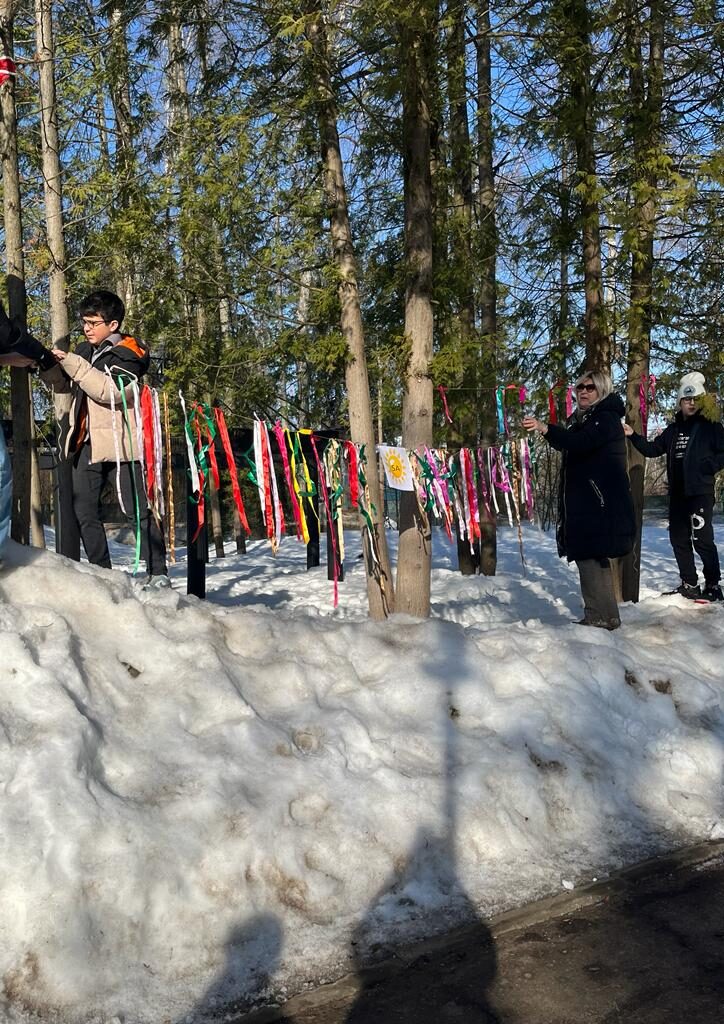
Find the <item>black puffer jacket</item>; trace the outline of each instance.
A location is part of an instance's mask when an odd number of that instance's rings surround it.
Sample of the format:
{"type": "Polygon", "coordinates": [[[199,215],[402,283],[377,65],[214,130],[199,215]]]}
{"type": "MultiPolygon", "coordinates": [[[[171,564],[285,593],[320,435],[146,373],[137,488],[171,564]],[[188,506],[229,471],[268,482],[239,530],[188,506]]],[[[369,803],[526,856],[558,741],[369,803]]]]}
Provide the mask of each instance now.
{"type": "Polygon", "coordinates": [[[570,560],[600,559],[620,557],[632,550],[635,534],[635,521],[626,463],[626,443],[621,420],[625,410],[623,401],[612,393],[579,417],[571,416],[566,427],[549,424],[545,437],[552,447],[563,452],[559,517],[557,536],[559,554],[570,560]]]}
{"type": "MultiPolygon", "coordinates": [[[[697,411],[692,418],[691,430],[683,461],[683,483],[685,496],[696,496],[714,494],[714,476],[724,468],[724,426],[719,422],[713,422],[697,411]]],[[[667,473],[670,489],[673,470],[673,451],[679,425],[683,422],[683,415],[679,410],[673,423],[669,424],[659,436],[650,441],[635,433],[630,438],[634,447],[646,457],[667,456],[667,473]]]]}

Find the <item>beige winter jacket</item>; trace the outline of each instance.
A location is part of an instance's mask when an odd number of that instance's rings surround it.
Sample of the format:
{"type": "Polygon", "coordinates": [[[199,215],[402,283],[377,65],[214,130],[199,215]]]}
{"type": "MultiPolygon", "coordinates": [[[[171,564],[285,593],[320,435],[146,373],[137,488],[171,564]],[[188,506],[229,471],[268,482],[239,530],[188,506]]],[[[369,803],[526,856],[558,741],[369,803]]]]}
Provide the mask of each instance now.
{"type": "MultiPolygon", "coordinates": [[[[78,419],[86,405],[88,420],[87,428],[90,442],[90,462],[116,462],[118,448],[121,462],[141,460],[143,455],[140,449],[135,415],[133,379],[139,379],[148,366],[148,349],[133,338],[118,335],[119,341],[111,345],[94,364],[77,352],[67,354],[62,363],[41,374],[41,378],[58,394],[70,394],[72,398],[69,427],[65,441],[66,455],[70,454],[70,445],[75,436],[78,419]],[[124,390],[128,413],[125,421],[121,391],[117,383],[119,371],[123,373],[123,379],[129,381],[124,390]],[[111,396],[114,406],[111,410],[111,396]]],[[[79,348],[91,354],[92,350],[89,345],[83,344],[79,348]]]]}

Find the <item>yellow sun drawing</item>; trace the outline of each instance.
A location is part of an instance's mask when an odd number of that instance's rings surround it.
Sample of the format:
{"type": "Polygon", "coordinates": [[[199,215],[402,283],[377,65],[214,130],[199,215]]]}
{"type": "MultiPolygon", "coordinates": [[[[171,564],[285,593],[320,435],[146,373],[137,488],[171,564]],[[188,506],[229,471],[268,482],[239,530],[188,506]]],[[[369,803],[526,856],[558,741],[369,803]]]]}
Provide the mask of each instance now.
{"type": "Polygon", "coordinates": [[[405,477],[406,470],[401,460],[397,454],[393,452],[388,452],[385,457],[387,466],[391,477],[397,481],[402,481],[405,477]]]}

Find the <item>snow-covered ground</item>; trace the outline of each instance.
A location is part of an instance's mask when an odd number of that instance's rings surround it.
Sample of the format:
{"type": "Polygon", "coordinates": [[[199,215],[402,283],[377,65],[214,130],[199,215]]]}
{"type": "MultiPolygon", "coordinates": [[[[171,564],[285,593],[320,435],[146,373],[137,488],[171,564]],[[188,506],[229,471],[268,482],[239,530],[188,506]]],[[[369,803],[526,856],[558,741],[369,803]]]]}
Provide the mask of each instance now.
{"type": "MultiPolygon", "coordinates": [[[[436,535],[431,620],[367,621],[358,541],[348,536],[347,574],[335,612],[325,566],[306,573],[304,548],[289,539],[274,559],[261,541],[208,567],[208,602],[186,597],[181,562],[173,590],[144,595],[126,573],[73,564],[53,554],[8,545],[0,578],[0,852],[0,1020],[43,1018],[78,1024],[89,1021],[155,1024],[204,1019],[228,1004],[247,1005],[343,973],[392,942],[432,933],[475,913],[482,917],[599,876],[627,862],[686,843],[724,836],[721,771],[724,764],[724,605],[704,606],[657,594],[678,581],[663,525],[646,527],[642,602],[622,608],[623,628],[613,633],[573,625],[580,612],[577,573],[557,558],[551,538],[530,527],[525,532],[526,571],[521,567],[515,531],[501,529],[498,577],[464,578],[454,572],[448,542],[436,535]]],[[[129,549],[114,549],[127,566],[129,549]]]]}

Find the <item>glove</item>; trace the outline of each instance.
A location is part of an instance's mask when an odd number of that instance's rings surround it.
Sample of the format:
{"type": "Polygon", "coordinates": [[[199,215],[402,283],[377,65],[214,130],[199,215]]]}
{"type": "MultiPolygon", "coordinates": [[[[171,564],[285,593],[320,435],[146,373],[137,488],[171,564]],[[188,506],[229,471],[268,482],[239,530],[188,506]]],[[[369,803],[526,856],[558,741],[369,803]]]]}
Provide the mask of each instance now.
{"type": "Polygon", "coordinates": [[[9,319],[3,306],[0,301],[0,354],[17,353],[33,360],[43,370],[51,369],[56,363],[51,351],[19,325],[16,320],[9,319]]]}
{"type": "Polygon", "coordinates": [[[56,365],[56,361],[51,351],[25,330],[16,345],[14,350],[20,354],[29,358],[35,361],[40,369],[45,371],[50,369],[56,365]]]}

